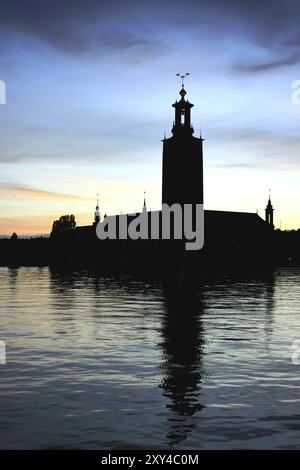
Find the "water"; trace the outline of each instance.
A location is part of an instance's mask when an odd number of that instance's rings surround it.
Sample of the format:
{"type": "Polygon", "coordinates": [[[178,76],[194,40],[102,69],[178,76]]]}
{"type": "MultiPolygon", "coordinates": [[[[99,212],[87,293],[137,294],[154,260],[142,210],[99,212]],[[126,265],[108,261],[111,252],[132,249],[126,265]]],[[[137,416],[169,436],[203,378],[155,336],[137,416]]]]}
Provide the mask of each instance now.
{"type": "Polygon", "coordinates": [[[0,306],[1,338],[6,344],[6,364],[0,365],[0,449],[54,448],[93,449],[127,449],[134,448],[181,449],[300,448],[300,366],[292,362],[292,342],[300,339],[300,270],[278,270],[264,278],[250,277],[239,280],[227,277],[197,282],[196,288],[183,289],[158,282],[137,280],[130,277],[99,276],[91,272],[60,273],[48,268],[25,268],[0,268],[0,306]]]}

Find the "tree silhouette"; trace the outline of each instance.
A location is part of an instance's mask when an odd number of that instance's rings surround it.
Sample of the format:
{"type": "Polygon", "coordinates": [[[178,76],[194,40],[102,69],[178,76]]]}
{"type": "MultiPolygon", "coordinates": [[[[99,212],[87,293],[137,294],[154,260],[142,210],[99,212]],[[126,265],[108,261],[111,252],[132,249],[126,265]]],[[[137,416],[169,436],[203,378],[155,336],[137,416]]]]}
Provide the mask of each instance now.
{"type": "Polygon", "coordinates": [[[11,240],[17,240],[18,238],[17,234],[16,233],[15,231],[11,236],[11,240]]]}
{"type": "Polygon", "coordinates": [[[51,238],[56,237],[62,235],[75,229],[76,225],[75,216],[73,215],[64,215],[59,218],[59,220],[54,220],[51,233],[51,238]]]}

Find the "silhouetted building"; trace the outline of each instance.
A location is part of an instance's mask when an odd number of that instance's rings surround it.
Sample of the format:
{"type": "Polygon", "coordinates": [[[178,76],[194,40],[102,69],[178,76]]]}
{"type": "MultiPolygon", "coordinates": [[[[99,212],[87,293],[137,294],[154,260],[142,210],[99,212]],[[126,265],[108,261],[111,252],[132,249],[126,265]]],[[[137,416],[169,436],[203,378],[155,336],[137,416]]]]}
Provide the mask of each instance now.
{"type": "MultiPolygon", "coordinates": [[[[269,200],[268,209],[268,218],[266,222],[255,213],[204,210],[204,248],[198,252],[193,252],[192,256],[201,257],[201,266],[231,265],[235,263],[244,264],[264,262],[268,258],[271,246],[269,242],[273,226],[273,210],[269,200]]],[[[179,93],[181,98],[173,104],[175,111],[175,118],[172,130],[172,137],[163,139],[163,166],[162,189],[162,203],[170,206],[176,203],[181,205],[188,204],[203,204],[203,139],[194,137],[194,130],[191,123],[191,109],[194,105],[185,99],[186,92],[183,86],[179,93]]],[[[130,263],[163,264],[163,257],[168,256],[170,260],[181,263],[180,256],[185,257],[183,240],[172,240],[173,244],[168,240],[161,240],[161,211],[147,211],[145,192],[144,203],[140,213],[127,215],[127,221],[129,225],[141,213],[148,213],[148,229],[149,239],[143,240],[113,240],[105,246],[111,247],[117,260],[122,260],[123,264],[130,263]],[[151,239],[152,216],[158,216],[160,223],[159,237],[155,240],[151,239]]],[[[98,220],[99,208],[97,201],[94,225],[89,227],[77,227],[74,234],[77,243],[91,237],[99,246],[100,251],[110,252],[103,248],[96,236],[95,226],[98,220]]],[[[116,220],[117,234],[121,216],[117,215],[116,220]]]]}
{"type": "Polygon", "coordinates": [[[274,229],[273,216],[274,210],[271,201],[270,197],[269,195],[268,203],[265,210],[265,220],[268,225],[271,226],[272,229],[274,229]]]}
{"type": "Polygon", "coordinates": [[[175,109],[175,119],[172,130],[173,136],[169,138],[164,138],[163,145],[162,203],[170,205],[174,203],[185,204],[203,204],[203,171],[202,138],[197,138],[193,136],[194,130],[191,124],[191,108],[194,106],[185,99],[186,92],[183,86],[179,93],[181,97],[180,101],[176,102],[172,105],[175,109]]]}
{"type": "MultiPolygon", "coordinates": [[[[227,268],[236,265],[244,267],[269,263],[274,254],[272,243],[274,233],[273,214],[274,210],[269,197],[265,221],[255,213],[204,210],[204,246],[201,250],[185,251],[185,239],[163,239],[161,229],[162,211],[147,211],[145,194],[141,213],[148,218],[148,236],[135,239],[127,239],[118,235],[114,239],[98,240],[96,233],[96,226],[101,220],[98,197],[93,223],[88,226],[74,227],[70,230],[64,230],[60,237],[52,237],[48,245],[48,253],[45,248],[47,242],[33,243],[31,253],[24,251],[23,244],[19,243],[17,250],[5,253],[4,260],[13,258],[17,263],[21,259],[28,263],[32,260],[40,260],[44,263],[62,264],[77,263],[84,265],[95,265],[115,270],[120,268],[126,271],[136,267],[148,271],[153,268],[156,272],[166,269],[170,272],[175,267],[181,267],[192,260],[197,270],[227,268]],[[152,220],[159,219],[159,232],[157,237],[152,237],[152,220]]],[[[185,99],[186,91],[182,85],[179,101],[174,103],[175,115],[172,131],[172,137],[163,139],[162,203],[171,206],[175,203],[182,205],[187,204],[203,204],[203,139],[194,137],[194,130],[191,123],[191,109],[194,105],[185,99]]],[[[130,224],[140,213],[127,215],[127,223],[130,224]]],[[[118,230],[121,220],[118,214],[114,221],[118,230]]]]}

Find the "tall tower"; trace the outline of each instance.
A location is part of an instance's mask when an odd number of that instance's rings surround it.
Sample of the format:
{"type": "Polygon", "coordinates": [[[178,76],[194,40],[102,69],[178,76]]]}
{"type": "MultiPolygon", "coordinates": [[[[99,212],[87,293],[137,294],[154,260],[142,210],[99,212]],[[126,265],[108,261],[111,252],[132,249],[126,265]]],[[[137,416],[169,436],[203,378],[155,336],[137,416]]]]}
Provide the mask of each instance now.
{"type": "Polygon", "coordinates": [[[273,216],[274,209],[273,208],[270,197],[270,193],[269,196],[268,203],[265,210],[265,219],[266,223],[272,227],[272,229],[274,229],[273,216]]]}
{"type": "Polygon", "coordinates": [[[162,203],[170,205],[174,203],[185,204],[203,204],[203,148],[202,144],[204,139],[193,137],[194,130],[191,124],[191,108],[194,106],[185,99],[186,92],[182,81],[182,87],[179,93],[181,99],[172,105],[175,109],[175,119],[172,130],[173,137],[163,139],[162,203]]]}

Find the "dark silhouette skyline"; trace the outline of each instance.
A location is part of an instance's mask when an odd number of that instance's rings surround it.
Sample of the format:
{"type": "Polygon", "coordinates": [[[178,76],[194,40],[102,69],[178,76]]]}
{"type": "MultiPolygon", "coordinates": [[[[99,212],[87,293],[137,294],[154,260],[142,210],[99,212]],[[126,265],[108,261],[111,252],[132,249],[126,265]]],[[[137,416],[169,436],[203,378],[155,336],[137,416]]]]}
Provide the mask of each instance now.
{"type": "MultiPolygon", "coordinates": [[[[247,270],[256,267],[271,266],[277,263],[298,263],[297,248],[293,243],[293,251],[287,255],[284,251],[285,240],[274,234],[273,206],[269,197],[265,221],[255,213],[204,210],[204,248],[193,253],[185,253],[184,240],[173,240],[173,231],[170,240],[163,240],[160,233],[158,239],[151,239],[151,221],[149,224],[148,239],[126,240],[121,239],[109,240],[99,240],[96,235],[96,228],[101,216],[98,198],[93,222],[88,226],[76,226],[74,215],[66,215],[54,222],[50,240],[41,239],[36,241],[20,240],[11,240],[11,244],[6,246],[0,263],[56,264],[61,265],[77,264],[82,266],[99,265],[103,270],[126,271],[136,270],[169,272],[173,269],[183,271],[191,269],[202,270],[230,269],[237,266],[247,270]],[[193,258],[193,269],[189,264],[193,258]]],[[[194,207],[203,202],[203,151],[202,144],[204,139],[194,137],[190,113],[193,106],[185,97],[187,91],[182,87],[180,91],[181,100],[173,105],[175,109],[175,118],[172,130],[173,136],[163,140],[163,155],[162,202],[177,203],[181,205],[190,204],[194,207]]],[[[145,196],[142,211],[151,220],[151,211],[147,211],[145,196]]],[[[116,216],[116,227],[120,225],[120,216],[116,216]]],[[[129,214],[128,223],[136,217],[129,214]]],[[[162,217],[162,213],[158,211],[158,218],[162,217]]]]}

